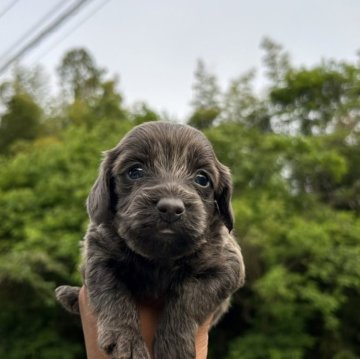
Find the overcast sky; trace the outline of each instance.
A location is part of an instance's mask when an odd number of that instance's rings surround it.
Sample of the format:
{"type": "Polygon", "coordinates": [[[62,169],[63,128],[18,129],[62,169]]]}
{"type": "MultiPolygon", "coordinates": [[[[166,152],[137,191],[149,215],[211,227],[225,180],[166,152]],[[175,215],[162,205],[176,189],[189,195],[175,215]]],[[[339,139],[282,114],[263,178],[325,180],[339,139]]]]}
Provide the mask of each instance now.
{"type": "MultiPolygon", "coordinates": [[[[64,39],[66,34],[100,5],[105,0],[93,0],[90,4],[23,58],[22,63],[26,65],[41,63],[52,77],[64,51],[84,45],[93,55],[97,64],[120,76],[120,88],[124,95],[127,104],[143,100],[158,111],[165,111],[182,119],[190,112],[191,90],[196,60],[202,58],[210,70],[217,74],[222,86],[226,86],[228,80],[251,68],[260,66],[262,54],[259,45],[265,35],[280,43],[289,51],[294,63],[309,65],[318,63],[323,57],[356,61],[356,51],[360,48],[360,0],[212,0],[110,0],[86,22],[64,39]]],[[[0,20],[0,61],[5,52],[47,12],[59,2],[58,0],[19,0],[0,20]]],[[[0,0],[0,14],[10,3],[14,0],[0,0]]],[[[75,0],[66,0],[69,5],[75,0]]]]}

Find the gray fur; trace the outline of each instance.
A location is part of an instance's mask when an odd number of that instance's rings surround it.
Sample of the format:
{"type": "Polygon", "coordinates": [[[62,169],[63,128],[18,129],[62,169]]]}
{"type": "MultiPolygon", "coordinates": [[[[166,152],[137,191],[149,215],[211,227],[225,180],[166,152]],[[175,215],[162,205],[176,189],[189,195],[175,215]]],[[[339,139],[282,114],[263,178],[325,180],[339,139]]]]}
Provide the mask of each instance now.
{"type": "MultiPolygon", "coordinates": [[[[231,179],[229,170],[217,160],[210,143],[201,132],[188,126],[161,122],[151,122],[136,127],[113,149],[105,153],[99,175],[88,198],[87,207],[91,222],[85,238],[83,267],[84,279],[92,309],[97,317],[99,346],[114,358],[150,359],[139,330],[139,320],[134,298],[141,300],[164,299],[165,305],[154,340],[154,359],[195,359],[194,337],[198,327],[214,312],[214,324],[227,309],[230,295],[244,284],[245,272],[240,248],[232,235],[233,219],[230,201],[231,197],[231,179]],[[159,200],[166,204],[180,203],[184,210],[170,221],[159,213],[159,200]],[[211,180],[211,185],[203,187],[193,181],[199,170],[204,171],[211,180]],[[127,172],[135,163],[142,166],[144,176],[138,179],[130,179],[127,172]]],[[[57,290],[57,297],[67,310],[77,312],[74,296],[78,290],[64,285],[57,290]]]]}

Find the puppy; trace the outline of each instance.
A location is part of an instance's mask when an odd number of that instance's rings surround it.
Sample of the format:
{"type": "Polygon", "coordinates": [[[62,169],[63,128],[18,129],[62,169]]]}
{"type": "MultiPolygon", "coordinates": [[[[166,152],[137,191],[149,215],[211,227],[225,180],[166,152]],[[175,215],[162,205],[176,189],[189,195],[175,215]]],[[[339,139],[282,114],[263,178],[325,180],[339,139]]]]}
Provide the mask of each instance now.
{"type": "MultiPolygon", "coordinates": [[[[244,284],[245,271],[240,248],[230,233],[233,227],[233,216],[230,202],[232,190],[229,170],[217,160],[210,143],[201,132],[189,126],[162,122],[151,122],[136,127],[113,149],[106,152],[98,177],[87,200],[87,209],[91,221],[84,241],[83,274],[92,310],[97,317],[98,345],[113,358],[151,359],[139,329],[139,320],[134,298],[141,300],[162,299],[165,303],[154,341],[154,359],[195,359],[195,334],[199,325],[212,315],[214,324],[226,310],[231,294],[244,284]]],[[[78,313],[78,287],[60,286],[56,291],[57,298],[66,309],[78,313]]]]}

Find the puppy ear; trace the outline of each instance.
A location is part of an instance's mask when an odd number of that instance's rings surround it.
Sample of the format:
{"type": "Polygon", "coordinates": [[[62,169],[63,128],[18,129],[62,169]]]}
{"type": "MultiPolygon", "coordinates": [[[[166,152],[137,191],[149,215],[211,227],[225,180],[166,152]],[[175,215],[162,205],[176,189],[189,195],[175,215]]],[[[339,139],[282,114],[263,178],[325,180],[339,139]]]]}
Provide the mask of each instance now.
{"type": "Polygon", "coordinates": [[[215,193],[215,200],[221,218],[228,229],[230,233],[233,228],[234,220],[233,213],[231,205],[232,187],[232,182],[230,173],[229,169],[220,163],[218,163],[219,177],[219,185],[215,193]]]}
{"type": "Polygon", "coordinates": [[[89,216],[92,222],[97,225],[108,222],[113,218],[116,201],[114,189],[114,182],[111,171],[114,155],[113,150],[105,152],[105,157],[101,164],[98,177],[91,190],[86,203],[89,216]]]}

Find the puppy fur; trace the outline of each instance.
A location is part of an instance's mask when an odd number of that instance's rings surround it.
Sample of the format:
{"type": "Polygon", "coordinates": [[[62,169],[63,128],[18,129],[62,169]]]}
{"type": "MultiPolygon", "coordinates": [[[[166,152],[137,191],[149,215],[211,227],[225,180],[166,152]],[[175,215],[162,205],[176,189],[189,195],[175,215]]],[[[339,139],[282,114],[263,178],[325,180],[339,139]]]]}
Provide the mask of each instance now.
{"type": "MultiPolygon", "coordinates": [[[[231,294],[244,284],[245,272],[240,248],[231,233],[233,226],[233,216],[230,202],[232,190],[229,169],[218,161],[210,143],[201,132],[189,126],[163,122],[151,122],[139,126],[130,131],[116,147],[106,152],[101,166],[99,175],[88,197],[87,206],[90,223],[84,242],[83,261],[83,274],[91,308],[97,317],[98,335],[98,345],[113,358],[151,359],[141,335],[135,300],[164,300],[164,307],[156,333],[153,347],[155,359],[195,359],[195,334],[199,325],[212,315],[214,324],[226,310],[231,294]]],[[[62,286],[56,289],[56,297],[68,311],[78,312],[78,287],[62,286]]]]}

